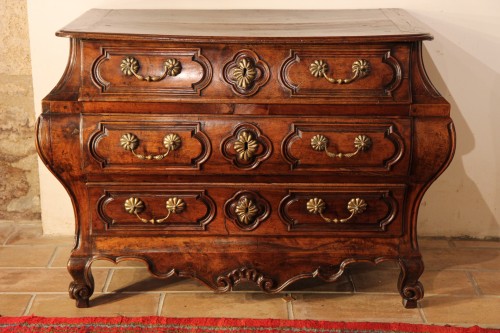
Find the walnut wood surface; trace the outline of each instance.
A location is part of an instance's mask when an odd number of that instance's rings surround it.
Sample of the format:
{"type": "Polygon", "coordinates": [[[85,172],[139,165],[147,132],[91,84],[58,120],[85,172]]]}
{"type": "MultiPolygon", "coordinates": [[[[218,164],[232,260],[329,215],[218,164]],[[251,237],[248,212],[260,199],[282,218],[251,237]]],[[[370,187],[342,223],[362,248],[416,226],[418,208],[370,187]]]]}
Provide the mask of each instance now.
{"type": "Polygon", "coordinates": [[[121,10],[92,9],[56,33],[60,36],[82,37],[100,39],[106,36],[115,39],[171,39],[181,42],[184,38],[193,41],[209,38],[221,38],[225,41],[238,39],[257,40],[278,38],[283,40],[301,38],[311,39],[316,41],[320,38],[334,38],[340,40],[355,42],[362,40],[370,40],[374,37],[383,36],[389,41],[412,41],[432,38],[419,22],[402,10],[398,9],[333,10],[193,10],[121,10]]]}
{"type": "Polygon", "coordinates": [[[66,188],[75,209],[76,243],[67,266],[73,278],[69,293],[79,307],[87,307],[94,288],[90,267],[93,260],[143,260],[156,277],[184,276],[196,278],[217,291],[228,291],[244,280],[254,281],[265,292],[279,292],[300,278],[315,277],[333,283],[347,266],[359,262],[397,261],[401,268],[398,289],[406,307],[415,307],[424,294],[419,280],[424,266],[416,239],[418,207],[426,190],[450,163],[455,147],[455,135],[447,101],[440,96],[427,77],[421,58],[422,41],[432,37],[403,11],[395,9],[378,10],[316,11],[191,11],[93,10],[57,33],[71,38],[71,49],[67,68],[56,88],[42,101],[43,111],[37,122],[37,149],[43,162],[66,188]],[[366,76],[341,86],[310,74],[309,67],[316,59],[328,62],[330,77],[350,78],[354,61],[365,58],[372,68],[366,76]],[[182,66],[180,73],[152,83],[124,73],[120,64],[127,57],[137,58],[141,75],[161,76],[167,59],[176,58],[182,66]],[[343,219],[350,216],[349,201],[357,198],[366,201],[366,209],[343,223],[328,222],[308,209],[308,201],[320,197],[326,205],[321,212],[325,217],[343,219]],[[162,158],[148,160],[137,156],[165,154],[163,139],[168,134],[177,134],[181,143],[162,158]],[[182,199],[186,206],[161,223],[149,223],[168,215],[167,200],[173,197],[182,199]],[[125,201],[134,197],[144,202],[138,216],[125,210],[125,201]],[[356,152],[355,139],[362,134],[370,138],[370,146],[351,156],[344,155],[356,152]],[[328,154],[310,144],[317,134],[328,139],[328,154]],[[134,151],[124,149],[121,139],[125,133],[137,137],[134,151]],[[234,74],[235,68],[248,77],[244,86],[234,74]]]}

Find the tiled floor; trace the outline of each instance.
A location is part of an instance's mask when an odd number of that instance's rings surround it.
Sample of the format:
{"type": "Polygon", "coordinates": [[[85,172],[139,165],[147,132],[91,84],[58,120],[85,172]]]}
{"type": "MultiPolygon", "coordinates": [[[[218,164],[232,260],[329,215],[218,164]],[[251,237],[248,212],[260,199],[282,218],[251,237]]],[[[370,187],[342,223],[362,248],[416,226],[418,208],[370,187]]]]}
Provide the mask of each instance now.
{"type": "Polygon", "coordinates": [[[93,269],[96,286],[94,295],[91,300],[93,307],[86,309],[77,309],[66,293],[70,278],[65,267],[72,241],[71,237],[42,237],[39,225],[19,224],[0,223],[0,316],[36,315],[43,316],[130,316],[159,315],[175,317],[226,317],[312,319],[339,321],[381,321],[444,324],[467,326],[500,327],[500,242],[456,240],[448,239],[421,239],[420,243],[426,266],[426,270],[421,280],[425,288],[425,296],[418,309],[403,309],[396,287],[399,270],[395,265],[390,263],[377,266],[363,265],[354,266],[336,283],[324,284],[313,281],[304,281],[283,294],[269,295],[261,293],[251,286],[242,286],[241,290],[227,294],[215,294],[195,281],[178,279],[165,281],[152,278],[142,263],[126,262],[116,265],[105,262],[94,262],[93,269]]]}

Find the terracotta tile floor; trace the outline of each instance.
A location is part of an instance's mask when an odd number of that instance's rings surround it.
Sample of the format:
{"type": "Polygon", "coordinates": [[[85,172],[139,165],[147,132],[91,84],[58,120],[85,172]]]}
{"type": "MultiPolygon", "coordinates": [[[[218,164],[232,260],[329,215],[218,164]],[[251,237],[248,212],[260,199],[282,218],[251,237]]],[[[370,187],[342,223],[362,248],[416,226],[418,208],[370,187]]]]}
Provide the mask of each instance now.
{"type": "Polygon", "coordinates": [[[426,265],[426,270],[421,280],[425,288],[425,297],[417,309],[403,309],[396,287],[399,270],[396,265],[387,263],[376,266],[362,264],[352,267],[337,283],[325,284],[310,280],[294,285],[286,292],[274,295],[261,294],[253,285],[243,285],[238,291],[227,294],[215,294],[194,280],[176,279],[164,281],[152,278],[140,262],[124,262],[117,265],[106,262],[95,262],[93,268],[96,286],[94,295],[91,300],[92,308],[78,310],[68,296],[67,289],[70,279],[65,267],[73,237],[43,237],[39,225],[24,224],[18,225],[0,221],[0,316],[36,315],[43,316],[133,316],[156,315],[180,317],[232,317],[310,319],[341,321],[377,321],[446,324],[466,326],[476,325],[500,328],[500,242],[423,238],[420,243],[426,265]]]}

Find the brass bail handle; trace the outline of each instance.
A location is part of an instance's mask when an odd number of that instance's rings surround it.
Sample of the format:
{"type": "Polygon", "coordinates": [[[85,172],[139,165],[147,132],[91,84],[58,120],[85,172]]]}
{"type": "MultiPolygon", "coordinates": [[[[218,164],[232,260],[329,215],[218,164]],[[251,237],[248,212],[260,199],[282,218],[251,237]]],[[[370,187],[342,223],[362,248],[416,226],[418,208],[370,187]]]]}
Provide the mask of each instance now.
{"type": "Polygon", "coordinates": [[[121,63],[120,68],[124,75],[129,76],[134,76],[141,81],[154,82],[160,81],[169,76],[171,77],[176,76],[181,73],[182,67],[181,63],[177,59],[173,58],[168,59],[163,63],[164,69],[163,73],[158,76],[151,76],[147,75],[145,76],[138,74],[138,71],[140,66],[139,62],[136,58],[132,57],[125,57],[121,63]]]}
{"type": "Polygon", "coordinates": [[[324,200],[316,197],[309,200],[306,205],[307,210],[311,214],[315,214],[320,215],[322,219],[326,222],[331,223],[343,223],[347,222],[352,219],[355,215],[362,214],[367,208],[367,204],[365,200],[360,198],[351,198],[347,205],[347,210],[352,214],[346,218],[329,218],[324,216],[323,213],[326,208],[326,204],[324,200]]]}
{"type": "Polygon", "coordinates": [[[145,210],[145,203],[139,198],[131,197],[124,201],[124,208],[126,212],[137,217],[141,222],[146,223],[152,223],[152,224],[165,222],[169,218],[171,214],[179,214],[183,212],[186,207],[186,203],[182,198],[172,197],[167,200],[165,204],[168,213],[165,217],[158,219],[153,218],[151,219],[146,219],[138,215],[145,210]]]}
{"type": "Polygon", "coordinates": [[[354,148],[357,149],[353,152],[347,153],[341,153],[343,152],[336,153],[328,151],[328,142],[329,144],[328,138],[321,134],[317,134],[311,138],[311,146],[313,150],[320,151],[325,151],[328,157],[337,158],[350,158],[356,155],[362,151],[367,151],[372,146],[372,142],[371,138],[367,136],[362,134],[357,136],[354,140],[354,148]]]}
{"type": "Polygon", "coordinates": [[[309,68],[310,74],[318,78],[324,77],[328,82],[335,84],[348,84],[353,82],[364,77],[368,76],[371,71],[371,65],[369,61],[363,59],[359,59],[354,61],[351,67],[352,71],[352,75],[351,78],[341,79],[343,78],[332,78],[327,75],[329,68],[328,64],[323,60],[315,60],[311,63],[309,68]]]}
{"type": "Polygon", "coordinates": [[[155,155],[153,154],[139,154],[135,151],[139,145],[139,138],[135,134],[131,133],[126,133],[121,136],[120,140],[120,144],[124,150],[129,151],[135,156],[139,159],[144,160],[161,160],[168,156],[170,152],[178,149],[181,145],[181,140],[180,136],[174,133],[167,134],[163,139],[163,146],[168,150],[164,153],[155,155]]]}

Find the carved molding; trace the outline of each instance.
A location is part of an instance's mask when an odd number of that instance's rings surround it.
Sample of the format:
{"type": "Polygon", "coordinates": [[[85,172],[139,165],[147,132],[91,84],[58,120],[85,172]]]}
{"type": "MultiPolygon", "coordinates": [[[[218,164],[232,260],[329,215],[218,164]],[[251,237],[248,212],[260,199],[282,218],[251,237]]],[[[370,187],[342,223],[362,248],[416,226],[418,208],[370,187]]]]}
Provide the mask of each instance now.
{"type": "Polygon", "coordinates": [[[384,63],[388,65],[392,68],[394,75],[393,74],[393,79],[389,84],[384,87],[384,89],[387,95],[391,96],[394,91],[400,86],[403,77],[402,70],[401,66],[397,59],[392,56],[391,51],[387,51],[382,58],[384,63]]]}
{"type": "MultiPolygon", "coordinates": [[[[107,191],[101,196],[97,202],[97,213],[98,217],[105,225],[106,230],[136,230],[149,231],[157,229],[168,231],[187,231],[191,230],[202,231],[206,230],[206,226],[214,219],[216,211],[216,206],[214,200],[203,190],[150,190],[144,191],[122,190],[116,190],[114,191],[107,191]],[[120,202],[119,209],[123,211],[122,218],[125,218],[124,214],[130,215],[125,211],[124,204],[133,195],[140,197],[162,197],[167,204],[168,210],[168,199],[174,197],[178,200],[182,200],[183,204],[183,210],[188,205],[184,202],[190,201],[189,207],[197,213],[195,220],[183,217],[177,221],[170,221],[163,223],[156,223],[146,224],[138,222],[136,223],[121,223],[122,221],[116,219],[117,211],[109,208],[111,202],[116,200],[120,202]],[[192,202],[199,202],[205,207],[205,211],[194,206],[192,202]]],[[[150,213],[144,212],[143,214],[149,218],[150,213]]],[[[135,222],[135,216],[131,215],[135,222]]]]}
{"type": "Polygon", "coordinates": [[[335,232],[382,232],[386,230],[387,226],[393,222],[399,213],[399,206],[398,202],[394,197],[392,191],[388,190],[368,190],[360,188],[358,191],[354,189],[350,190],[296,191],[289,191],[289,194],[282,199],[279,205],[278,212],[282,221],[287,227],[288,231],[335,232]],[[307,203],[314,198],[322,198],[328,202],[344,205],[349,199],[343,199],[345,196],[350,197],[362,197],[365,206],[375,207],[376,201],[381,201],[387,208],[386,212],[378,216],[373,213],[366,217],[367,221],[363,222],[357,221],[353,221],[349,223],[326,223],[310,212],[307,203]]]}
{"type": "Polygon", "coordinates": [[[234,93],[240,96],[251,96],[257,93],[261,87],[265,85],[268,81],[270,76],[269,66],[254,52],[250,50],[241,50],[228,62],[223,66],[223,77],[226,83],[230,85],[234,93]]]}
{"type": "MultiPolygon", "coordinates": [[[[163,169],[180,170],[191,169],[200,170],[202,165],[209,157],[211,153],[211,144],[208,138],[201,129],[201,123],[180,122],[172,123],[164,122],[160,123],[156,122],[135,122],[103,121],[98,123],[97,129],[90,137],[88,143],[88,150],[91,157],[99,163],[101,168],[108,168],[112,167],[123,168],[136,168],[144,165],[151,160],[161,161],[163,159],[156,159],[152,158],[148,160],[140,159],[130,163],[111,162],[110,158],[122,155],[120,150],[112,151],[103,151],[99,149],[99,143],[108,137],[110,131],[118,132],[122,135],[136,131],[150,131],[161,132],[166,135],[171,132],[178,133],[189,133],[190,137],[198,141],[201,146],[200,153],[196,156],[191,156],[189,161],[182,163],[172,163],[170,159],[166,159],[160,164],[147,164],[149,169],[159,168],[163,169]]],[[[190,144],[190,140],[182,142],[183,148],[188,148],[190,144]]],[[[119,140],[118,144],[123,144],[119,140]]]]}
{"type": "Polygon", "coordinates": [[[239,284],[243,282],[252,282],[256,285],[263,291],[267,293],[277,293],[282,291],[287,287],[299,280],[309,278],[318,278],[326,282],[333,282],[339,279],[343,274],[347,266],[356,263],[369,263],[376,264],[390,260],[398,260],[390,258],[379,257],[374,259],[368,258],[349,258],[344,260],[338,265],[320,266],[310,273],[305,273],[294,276],[285,281],[276,281],[257,269],[249,267],[243,267],[235,269],[227,273],[219,275],[216,279],[215,287],[217,292],[226,292],[231,291],[239,284]]]}
{"type": "Polygon", "coordinates": [[[78,94],[78,86],[81,84],[80,81],[79,65],[81,60],[81,48],[77,39],[71,38],[70,41],[70,49],[68,61],[64,72],[57,85],[53,88],[48,97],[52,98],[56,98],[61,94],[67,93],[71,93],[78,94]],[[71,86],[71,80],[77,80],[78,85],[71,86]]]}
{"type": "MultiPolygon", "coordinates": [[[[296,169],[322,171],[336,171],[345,168],[346,164],[339,164],[335,161],[329,164],[318,164],[311,161],[303,161],[293,155],[291,151],[293,144],[299,140],[303,140],[303,133],[311,133],[315,135],[318,133],[322,133],[326,135],[334,133],[340,135],[349,135],[347,133],[363,133],[369,135],[369,133],[384,133],[384,137],[391,142],[394,147],[394,152],[390,157],[380,161],[380,165],[367,165],[366,160],[363,154],[359,154],[356,159],[350,159],[349,166],[350,170],[368,171],[391,171],[394,165],[400,161],[404,155],[405,149],[404,141],[394,124],[379,124],[375,123],[357,124],[348,123],[331,125],[327,124],[293,123],[291,130],[282,142],[281,149],[282,155],[292,170],[296,169]]],[[[377,146],[382,142],[373,142],[370,138],[370,148],[374,150],[381,148],[377,146]]],[[[355,134],[353,138],[356,146],[356,140],[359,135],[355,134]]],[[[311,146],[311,140],[308,140],[307,145],[311,146]]],[[[316,150],[314,144],[312,148],[316,150]]]]}
{"type": "Polygon", "coordinates": [[[267,200],[266,200],[257,193],[250,191],[239,191],[224,204],[224,212],[227,218],[231,220],[241,229],[245,231],[250,231],[254,230],[265,220],[269,217],[271,211],[271,207],[267,200]]]}
{"type": "Polygon", "coordinates": [[[175,276],[180,277],[197,279],[208,287],[218,292],[227,292],[231,291],[239,284],[245,282],[251,282],[258,286],[263,292],[270,293],[277,293],[282,291],[293,283],[302,279],[313,278],[317,278],[326,282],[335,282],[342,276],[349,265],[360,263],[370,263],[374,265],[387,261],[393,261],[398,262],[400,258],[394,257],[365,257],[347,258],[338,264],[334,265],[321,265],[309,272],[291,276],[284,281],[279,281],[272,278],[268,273],[254,267],[244,266],[217,274],[213,274],[210,269],[202,271],[184,270],[171,267],[166,270],[160,269],[155,265],[155,260],[146,255],[104,255],[100,254],[92,257],[92,261],[97,260],[107,260],[116,263],[127,260],[135,260],[145,262],[150,272],[158,278],[165,279],[175,276]],[[215,275],[214,280],[210,277],[215,275]]]}
{"type": "Polygon", "coordinates": [[[101,49],[101,55],[92,63],[91,76],[92,82],[99,88],[101,93],[106,94],[113,94],[128,93],[132,92],[137,95],[201,95],[201,91],[212,81],[212,68],[209,61],[201,53],[201,49],[197,48],[148,48],[132,49],[129,47],[109,47],[103,46],[101,49]],[[130,57],[132,53],[137,62],[150,58],[160,58],[164,61],[169,58],[186,60],[189,59],[200,66],[202,75],[198,81],[190,82],[185,78],[181,78],[182,74],[188,72],[188,64],[183,63],[184,72],[177,76],[182,81],[183,85],[176,84],[175,86],[168,87],[170,81],[166,83],[167,86],[158,84],[149,86],[145,89],[137,89],[136,84],[123,84],[113,83],[104,78],[102,74],[101,68],[107,65],[111,58],[118,58],[117,63],[118,69],[124,58],[130,57]]]}
{"type": "Polygon", "coordinates": [[[258,127],[249,123],[242,123],[235,127],[235,128],[231,134],[223,139],[221,143],[221,151],[224,158],[232,163],[237,168],[245,170],[255,169],[264,161],[269,158],[272,152],[272,143],[266,136],[262,134],[258,127]]]}

